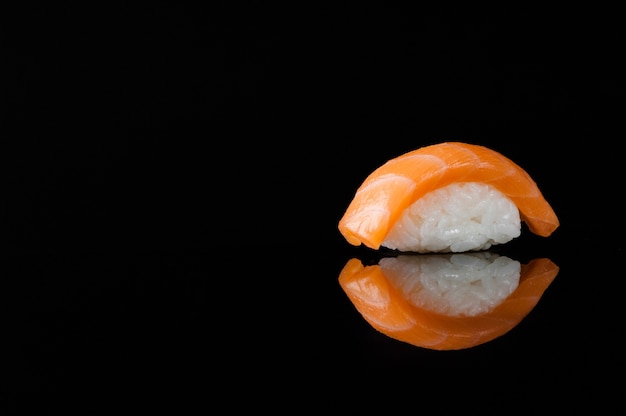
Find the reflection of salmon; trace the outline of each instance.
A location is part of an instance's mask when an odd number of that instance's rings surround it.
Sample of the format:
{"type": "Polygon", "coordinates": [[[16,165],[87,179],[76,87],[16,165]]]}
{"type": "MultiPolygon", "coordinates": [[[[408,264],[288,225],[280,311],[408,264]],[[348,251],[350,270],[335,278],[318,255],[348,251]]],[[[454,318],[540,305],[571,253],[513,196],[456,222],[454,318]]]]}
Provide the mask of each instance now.
{"type": "Polygon", "coordinates": [[[378,249],[392,227],[399,219],[405,209],[428,193],[454,183],[467,182],[475,182],[491,185],[511,200],[517,206],[521,218],[533,233],[542,236],[549,236],[560,225],[557,216],[527,172],[506,157],[495,151],[482,146],[457,142],[446,142],[420,148],[402,155],[385,163],[369,175],[357,190],[355,195],[339,223],[339,230],[349,243],[355,245],[363,244],[374,249],[378,249]]]}
{"type": "Polygon", "coordinates": [[[511,295],[493,309],[485,314],[468,317],[443,315],[417,307],[404,297],[389,281],[378,265],[365,266],[357,259],[350,259],[341,271],[339,278],[340,285],[361,315],[377,330],[386,335],[398,340],[420,347],[437,350],[455,350],[473,347],[485,343],[503,335],[520,323],[523,318],[529,314],[558,273],[559,267],[547,258],[533,259],[528,264],[522,265],[519,286],[511,295]]]}

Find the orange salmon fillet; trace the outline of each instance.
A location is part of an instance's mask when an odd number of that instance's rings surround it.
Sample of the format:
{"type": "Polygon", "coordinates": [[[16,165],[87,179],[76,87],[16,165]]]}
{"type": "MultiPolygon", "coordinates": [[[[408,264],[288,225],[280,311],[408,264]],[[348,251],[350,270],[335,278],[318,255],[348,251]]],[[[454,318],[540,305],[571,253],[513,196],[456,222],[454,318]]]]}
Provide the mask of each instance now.
{"type": "Polygon", "coordinates": [[[531,232],[544,237],[550,236],[560,224],[555,212],[540,191],[537,185],[525,170],[500,153],[483,146],[458,142],[443,142],[414,150],[390,160],[372,172],[362,183],[338,224],[339,231],[350,244],[357,246],[361,244],[373,249],[378,249],[389,231],[405,209],[429,192],[457,182],[479,182],[493,186],[514,202],[519,210],[521,220],[526,223],[531,232]]]}

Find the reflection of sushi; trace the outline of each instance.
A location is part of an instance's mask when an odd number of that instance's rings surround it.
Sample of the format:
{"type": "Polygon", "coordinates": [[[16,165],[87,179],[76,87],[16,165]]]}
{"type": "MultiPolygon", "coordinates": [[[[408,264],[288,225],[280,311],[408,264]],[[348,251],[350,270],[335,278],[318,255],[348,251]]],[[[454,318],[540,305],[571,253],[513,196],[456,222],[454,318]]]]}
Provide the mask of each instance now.
{"type": "Polygon", "coordinates": [[[507,257],[487,252],[476,253],[415,255],[384,258],[377,265],[365,266],[357,259],[349,260],[340,273],[339,283],[358,311],[370,325],[380,332],[395,339],[420,347],[437,350],[455,350],[473,347],[493,340],[507,333],[529,314],[558,273],[559,269],[553,262],[545,258],[532,260],[527,264],[522,264],[507,257]]]}
{"type": "Polygon", "coordinates": [[[360,186],[339,223],[339,230],[350,244],[377,249],[381,246],[402,251],[427,252],[458,252],[487,249],[493,245],[507,242],[521,235],[521,221],[525,222],[532,233],[547,237],[560,225],[557,216],[527,172],[500,153],[482,146],[456,142],[446,142],[420,148],[390,160],[371,173],[360,186]]]}

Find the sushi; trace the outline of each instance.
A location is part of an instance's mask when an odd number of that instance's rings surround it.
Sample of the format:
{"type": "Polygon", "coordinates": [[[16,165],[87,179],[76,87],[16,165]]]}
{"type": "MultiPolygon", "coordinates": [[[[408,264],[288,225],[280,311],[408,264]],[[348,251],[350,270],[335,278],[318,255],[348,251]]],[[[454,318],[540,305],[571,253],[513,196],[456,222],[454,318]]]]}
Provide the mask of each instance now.
{"type": "Polygon", "coordinates": [[[400,251],[425,253],[478,251],[488,249],[494,245],[506,243],[521,235],[523,221],[536,236],[548,237],[560,226],[559,220],[535,182],[525,170],[500,153],[484,146],[459,142],[442,142],[413,150],[388,161],[371,173],[359,187],[338,224],[339,230],[348,243],[357,246],[362,245],[377,250],[382,247],[400,251]]]}
{"type": "Polygon", "coordinates": [[[532,311],[559,272],[559,267],[548,258],[538,258],[524,264],[510,258],[489,252],[413,254],[382,258],[377,264],[365,266],[360,260],[353,258],[346,263],[339,275],[339,284],[359,313],[377,331],[397,340],[419,347],[435,350],[457,350],[471,348],[494,340],[511,331],[532,311]]]}

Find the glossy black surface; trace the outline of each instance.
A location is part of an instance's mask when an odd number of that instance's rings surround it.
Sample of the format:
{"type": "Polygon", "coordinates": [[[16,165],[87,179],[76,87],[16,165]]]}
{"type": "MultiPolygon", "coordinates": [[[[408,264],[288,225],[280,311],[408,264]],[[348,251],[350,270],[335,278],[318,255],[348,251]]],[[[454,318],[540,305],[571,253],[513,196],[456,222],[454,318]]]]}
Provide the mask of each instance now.
{"type": "MultiPolygon", "coordinates": [[[[269,6],[199,7],[182,3],[177,6],[154,5],[148,9],[18,11],[3,29],[9,73],[2,86],[2,207],[0,297],[2,304],[2,404],[11,409],[49,392],[63,403],[76,393],[107,406],[126,396],[154,399],[155,391],[183,390],[189,399],[218,400],[211,382],[228,391],[246,391],[245,382],[262,385],[272,378],[281,386],[343,384],[402,377],[418,380],[422,371],[461,369],[463,374],[495,374],[519,387],[524,376],[552,387],[565,379],[579,391],[597,388],[601,395],[586,398],[612,406],[612,385],[595,376],[603,371],[620,379],[623,369],[623,210],[620,206],[623,158],[618,145],[623,135],[623,69],[614,58],[624,33],[613,13],[570,11],[569,19],[558,13],[507,12],[423,10],[406,11],[392,7],[320,5],[309,10],[294,5],[291,20],[269,6]],[[533,177],[562,222],[550,238],[539,238],[524,228],[522,237],[496,250],[521,261],[548,256],[561,270],[531,313],[509,333],[484,345],[461,351],[438,352],[411,346],[378,333],[359,315],[337,282],[342,267],[352,256],[374,263],[382,254],[346,243],[336,225],[362,180],[384,161],[421,146],[451,139],[486,145],[514,160],[533,177]],[[599,30],[583,31],[593,22],[601,22],[599,30]]],[[[321,403],[324,392],[302,389],[302,403],[321,403]]]]}

